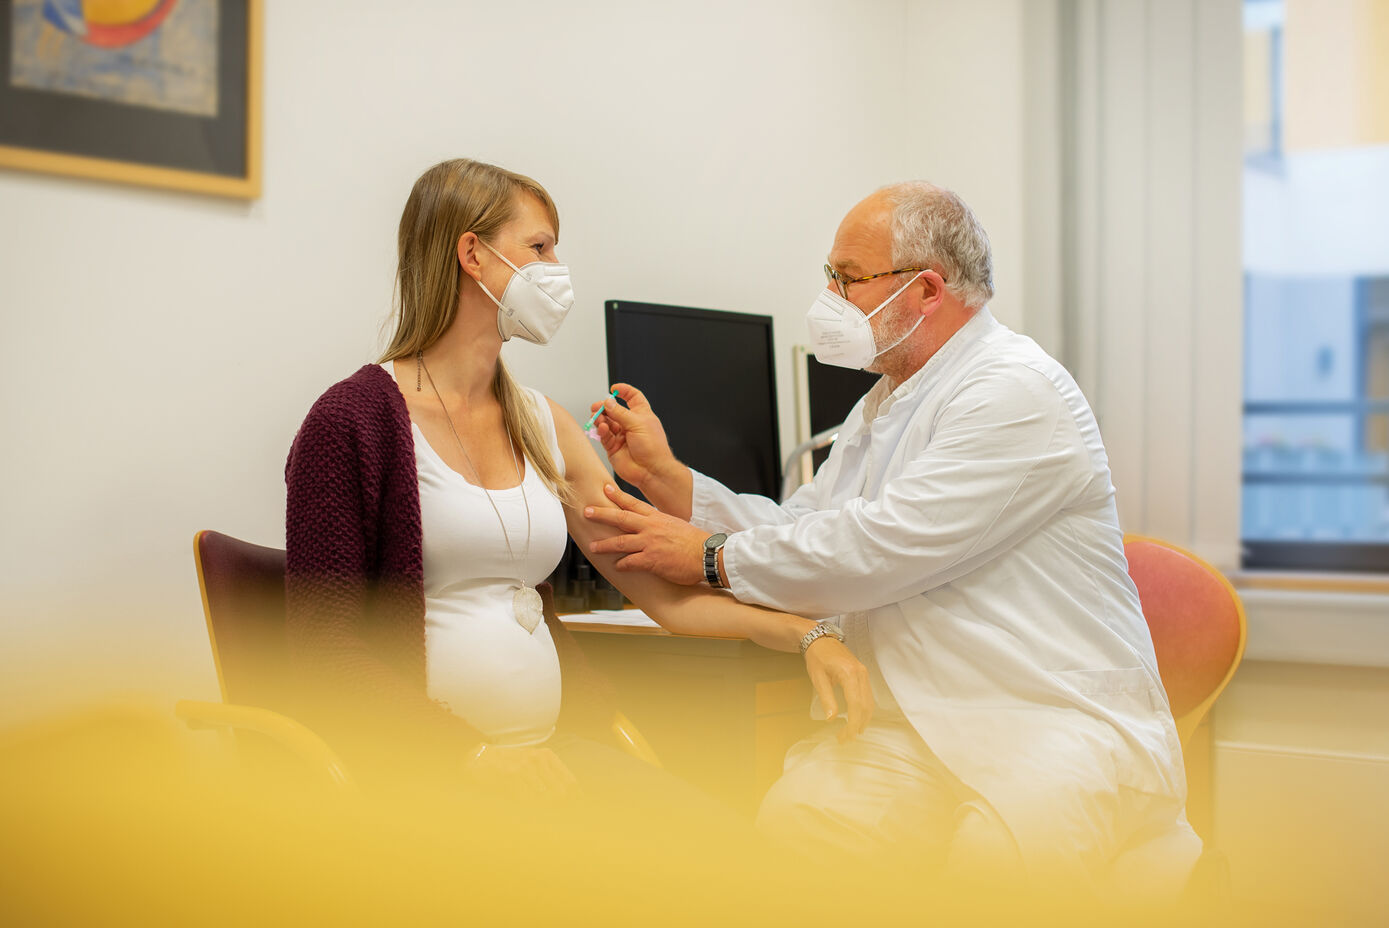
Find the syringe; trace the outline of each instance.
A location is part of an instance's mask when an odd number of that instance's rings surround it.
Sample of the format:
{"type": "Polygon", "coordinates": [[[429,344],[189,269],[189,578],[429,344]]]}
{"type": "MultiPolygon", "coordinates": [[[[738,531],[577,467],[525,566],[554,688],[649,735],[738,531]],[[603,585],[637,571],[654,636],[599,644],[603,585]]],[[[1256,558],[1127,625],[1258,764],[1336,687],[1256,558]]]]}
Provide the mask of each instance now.
{"type": "MultiPolygon", "coordinates": [[[[598,436],[596,432],[595,425],[597,418],[605,411],[601,405],[599,408],[588,421],[584,427],[585,434],[591,438],[597,440],[598,436]]],[[[618,389],[613,389],[609,394],[615,401],[618,397],[618,389]]]]}

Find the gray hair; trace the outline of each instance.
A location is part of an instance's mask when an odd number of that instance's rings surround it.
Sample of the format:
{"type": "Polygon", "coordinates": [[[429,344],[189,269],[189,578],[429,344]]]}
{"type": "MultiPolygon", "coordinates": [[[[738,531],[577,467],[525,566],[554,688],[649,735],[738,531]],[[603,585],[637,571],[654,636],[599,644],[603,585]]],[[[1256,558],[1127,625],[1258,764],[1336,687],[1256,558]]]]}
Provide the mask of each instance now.
{"type": "Polygon", "coordinates": [[[991,251],[987,234],[969,207],[953,192],[924,181],[908,181],[879,188],[894,206],[891,222],[893,263],[897,267],[930,267],[939,271],[946,282],[946,289],[970,308],[982,308],[993,296],[991,251]]]}

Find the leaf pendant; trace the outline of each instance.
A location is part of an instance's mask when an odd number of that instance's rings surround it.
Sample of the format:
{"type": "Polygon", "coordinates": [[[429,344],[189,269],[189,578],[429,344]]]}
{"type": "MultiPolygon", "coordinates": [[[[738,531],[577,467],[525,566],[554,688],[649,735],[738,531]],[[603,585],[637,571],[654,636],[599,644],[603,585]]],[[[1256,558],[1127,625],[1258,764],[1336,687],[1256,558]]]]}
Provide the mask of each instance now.
{"type": "Polygon", "coordinates": [[[535,630],[543,620],[543,606],[541,597],[537,590],[532,587],[522,585],[515,593],[513,599],[513,605],[516,621],[529,633],[533,634],[535,630]]]}

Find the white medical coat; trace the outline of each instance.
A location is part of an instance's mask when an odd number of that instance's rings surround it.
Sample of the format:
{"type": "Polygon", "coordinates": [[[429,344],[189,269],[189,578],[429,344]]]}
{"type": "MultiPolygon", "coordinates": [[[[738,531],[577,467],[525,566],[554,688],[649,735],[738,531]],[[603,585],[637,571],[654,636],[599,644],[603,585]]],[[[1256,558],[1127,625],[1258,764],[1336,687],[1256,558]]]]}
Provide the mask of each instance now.
{"type": "Polygon", "coordinates": [[[922,368],[889,395],[882,380],[853,408],[824,466],[784,504],[731,491],[704,475],[695,474],[692,523],[729,534],[723,557],[731,591],[739,600],[816,618],[863,612],[880,673],[904,715],[946,766],[997,809],[1025,852],[1069,832],[1082,845],[1112,853],[1132,836],[1181,815],[1186,789],[1180,746],[1135,588],[1128,575],[1107,458],[1092,411],[1071,376],[1032,341],[997,322],[986,308],[977,312],[922,368]]]}

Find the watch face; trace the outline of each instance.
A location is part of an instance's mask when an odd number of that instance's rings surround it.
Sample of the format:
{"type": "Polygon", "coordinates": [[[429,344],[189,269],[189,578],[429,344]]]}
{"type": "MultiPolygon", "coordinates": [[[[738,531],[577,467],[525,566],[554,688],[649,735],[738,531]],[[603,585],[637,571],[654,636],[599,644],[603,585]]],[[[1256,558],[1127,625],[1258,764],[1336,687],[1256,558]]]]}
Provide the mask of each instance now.
{"type": "Polygon", "coordinates": [[[706,539],[704,546],[706,550],[713,550],[724,543],[727,538],[726,533],[717,533],[706,539]]]}

